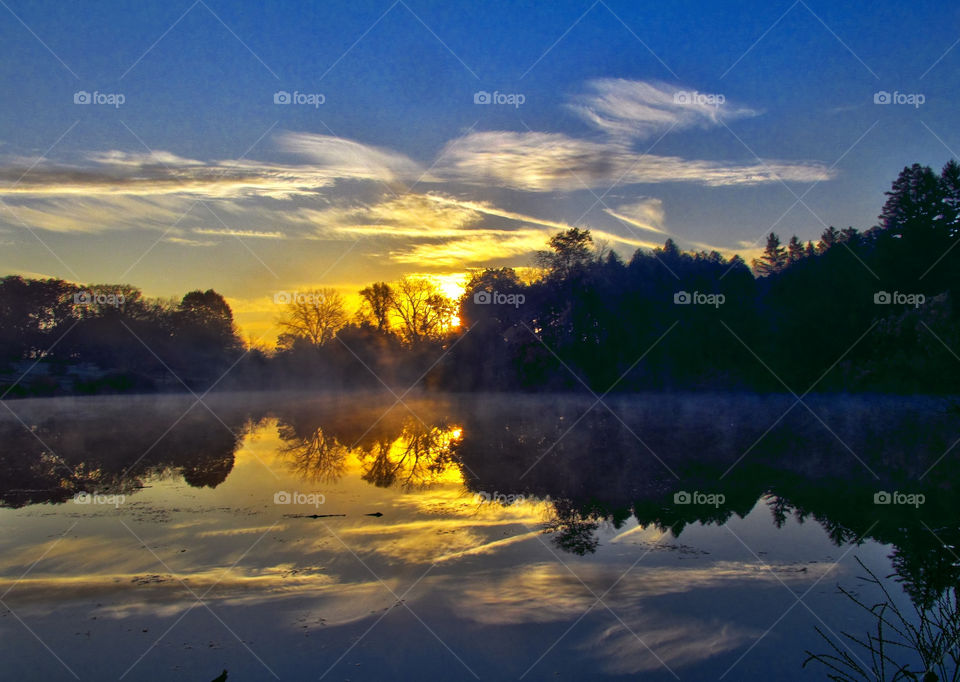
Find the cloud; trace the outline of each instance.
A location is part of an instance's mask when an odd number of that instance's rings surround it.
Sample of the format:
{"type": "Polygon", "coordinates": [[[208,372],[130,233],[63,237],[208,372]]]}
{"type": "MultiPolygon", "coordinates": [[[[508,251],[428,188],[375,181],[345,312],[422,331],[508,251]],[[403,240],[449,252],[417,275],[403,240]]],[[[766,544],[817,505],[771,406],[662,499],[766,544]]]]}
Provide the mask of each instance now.
{"type": "Polygon", "coordinates": [[[199,164],[192,162],[175,165],[154,162],[149,158],[123,158],[123,152],[108,152],[94,156],[94,166],[75,166],[43,164],[31,169],[14,166],[0,167],[0,196],[57,197],[154,196],[174,195],[213,199],[248,197],[288,198],[292,196],[313,194],[318,188],[331,186],[337,178],[335,174],[307,166],[284,166],[259,162],[239,161],[224,161],[199,164]]]}
{"type": "Polygon", "coordinates": [[[110,150],[105,152],[92,152],[87,154],[88,159],[98,164],[128,167],[139,167],[157,165],[168,166],[203,166],[205,162],[185,158],[166,151],[152,151],[145,153],[134,153],[115,150],[110,150]]]}
{"type": "Polygon", "coordinates": [[[333,176],[340,178],[364,180],[373,180],[390,183],[399,180],[414,181],[422,175],[423,171],[417,163],[400,153],[333,136],[288,132],[277,136],[278,145],[282,150],[293,153],[305,158],[333,176]]]}
{"type": "Polygon", "coordinates": [[[218,242],[210,240],[195,240],[187,238],[177,237],[166,237],[164,241],[175,244],[192,247],[208,247],[215,246],[218,242]]]}
{"type": "Polygon", "coordinates": [[[593,127],[611,136],[633,139],[647,139],[668,131],[699,127],[712,127],[720,124],[720,120],[728,121],[758,115],[759,111],[731,105],[721,93],[705,94],[692,89],[673,86],[662,83],[607,78],[588,81],[589,93],[575,97],[567,107],[593,127]]]}
{"type": "Polygon", "coordinates": [[[190,217],[191,200],[185,197],[154,195],[141,197],[130,195],[103,196],[92,193],[86,197],[79,193],[75,195],[62,196],[48,195],[39,197],[10,199],[3,201],[6,209],[0,213],[0,219],[15,228],[24,224],[51,232],[93,234],[113,230],[152,230],[169,231],[174,236],[183,236],[182,231],[178,226],[190,217]]]}
{"type": "Polygon", "coordinates": [[[604,212],[634,227],[664,235],[670,235],[664,230],[665,214],[662,200],[655,198],[645,198],[633,203],[620,205],[615,210],[608,207],[603,208],[604,212]]]}
{"type": "MultiPolygon", "coordinates": [[[[474,267],[524,255],[544,248],[548,238],[554,231],[569,229],[571,225],[503,209],[487,202],[460,199],[435,193],[410,194],[369,205],[359,205],[351,208],[333,207],[319,211],[302,211],[300,217],[318,224],[321,235],[328,237],[375,238],[391,262],[441,268],[474,267]]],[[[592,228],[595,239],[634,247],[653,248],[656,244],[592,228]]]]}
{"type": "Polygon", "coordinates": [[[402,154],[335,137],[302,133],[282,133],[275,138],[280,150],[299,155],[306,162],[295,164],[280,164],[241,159],[203,162],[160,150],[147,153],[133,153],[116,150],[87,153],[85,165],[54,164],[47,161],[28,163],[26,159],[14,159],[0,167],[0,196],[146,196],[178,195],[207,199],[263,197],[277,199],[314,195],[318,189],[327,188],[342,180],[376,181],[388,184],[421,177],[422,171],[417,164],[402,154]]]}
{"type": "Polygon", "coordinates": [[[774,161],[734,164],[702,160],[690,160],[669,156],[641,155],[620,141],[597,142],[573,138],[558,133],[490,131],[472,133],[446,144],[434,172],[446,180],[475,184],[493,184],[500,187],[529,192],[557,192],[610,187],[614,184],[654,184],[675,182],[692,183],[713,187],[745,186],[788,181],[813,182],[834,178],[834,171],[819,163],[774,161]]]}
{"type": "Polygon", "coordinates": [[[193,230],[194,233],[205,235],[241,237],[267,239],[284,239],[287,237],[281,232],[269,232],[252,230],[222,229],[218,229],[199,228],[193,230]]]}

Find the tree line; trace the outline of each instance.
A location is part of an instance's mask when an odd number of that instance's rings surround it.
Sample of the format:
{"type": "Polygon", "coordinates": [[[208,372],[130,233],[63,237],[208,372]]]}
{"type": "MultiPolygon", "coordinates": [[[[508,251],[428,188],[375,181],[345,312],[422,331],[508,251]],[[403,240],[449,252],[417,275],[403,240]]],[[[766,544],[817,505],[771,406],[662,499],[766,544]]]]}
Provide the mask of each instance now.
{"type": "Polygon", "coordinates": [[[180,301],[151,299],[129,285],[82,286],[57,279],[0,278],[0,391],[15,395],[251,387],[372,388],[422,383],[431,388],[455,390],[574,390],[607,391],[719,389],[805,392],[839,390],[911,392],[955,392],[960,368],[960,326],[956,306],[960,269],[960,165],[952,159],[939,173],[918,164],[903,169],[889,191],[877,224],[867,230],[826,228],[816,243],[767,233],[765,249],[750,266],[739,256],[683,251],[670,239],[655,250],[638,249],[628,261],[594,242],[589,229],[571,228],[553,235],[530,269],[494,268],[471,272],[461,299],[451,301],[429,277],[405,277],[396,282],[376,282],[359,291],[360,308],[352,312],[340,292],[327,288],[285,294],[277,322],[281,331],[275,348],[268,351],[241,342],[228,303],[214,290],[188,292],[180,301]]]}

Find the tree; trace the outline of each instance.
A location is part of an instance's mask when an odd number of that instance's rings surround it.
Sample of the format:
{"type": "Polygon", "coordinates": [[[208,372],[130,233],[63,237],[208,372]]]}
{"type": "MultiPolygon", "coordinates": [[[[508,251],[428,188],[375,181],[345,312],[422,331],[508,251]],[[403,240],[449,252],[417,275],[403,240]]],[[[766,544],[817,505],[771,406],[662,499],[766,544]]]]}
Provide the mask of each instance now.
{"type": "Polygon", "coordinates": [[[289,340],[302,339],[315,346],[322,346],[334,338],[338,330],[347,323],[346,309],[341,295],[333,288],[321,288],[296,292],[288,303],[284,314],[278,322],[289,340]]]}
{"type": "Polygon", "coordinates": [[[391,302],[392,309],[401,324],[400,333],[403,339],[411,344],[430,339],[436,339],[449,327],[456,312],[456,304],[443,295],[432,280],[421,277],[404,277],[396,284],[391,302]]]}
{"type": "Polygon", "coordinates": [[[791,238],[788,244],[787,253],[788,262],[791,264],[798,262],[805,256],[804,247],[795,234],[791,238]]]}
{"type": "Polygon", "coordinates": [[[0,362],[42,356],[72,320],[73,304],[73,295],[76,291],[76,286],[58,279],[35,280],[13,275],[0,279],[0,362]]]}
{"type": "Polygon", "coordinates": [[[841,240],[841,233],[834,226],[829,226],[822,234],[816,248],[818,253],[822,254],[826,252],[835,244],[839,243],[841,240]]]}
{"type": "Polygon", "coordinates": [[[905,167],[893,184],[891,190],[885,193],[888,198],[879,217],[881,226],[888,231],[901,234],[908,232],[933,228],[943,217],[942,186],[940,180],[929,167],[914,164],[909,167],[905,167]]]}
{"type": "Polygon", "coordinates": [[[584,230],[574,227],[558,233],[551,237],[548,243],[552,250],[538,252],[536,256],[537,263],[548,270],[550,274],[562,278],[568,277],[575,271],[587,265],[592,259],[592,250],[593,240],[589,230],[584,230]]]}
{"type": "Polygon", "coordinates": [[[758,258],[753,260],[753,267],[758,276],[764,277],[779,273],[783,270],[789,260],[785,250],[781,245],[780,238],[775,233],[771,232],[768,236],[766,245],[763,254],[758,258]]]}
{"type": "Polygon", "coordinates": [[[955,160],[950,160],[942,170],[940,179],[945,227],[948,231],[950,237],[955,238],[960,236],[960,202],[960,164],[955,160]]]}
{"type": "Polygon", "coordinates": [[[385,331],[389,329],[390,323],[389,319],[393,298],[393,289],[385,282],[378,282],[362,289],[359,293],[361,297],[361,303],[360,316],[366,320],[371,320],[378,330],[385,331]]]}
{"type": "Polygon", "coordinates": [[[205,291],[195,290],[184,295],[178,307],[178,311],[182,326],[188,326],[203,330],[208,334],[221,340],[224,346],[236,344],[236,335],[231,308],[222,295],[211,289],[205,291]]]}

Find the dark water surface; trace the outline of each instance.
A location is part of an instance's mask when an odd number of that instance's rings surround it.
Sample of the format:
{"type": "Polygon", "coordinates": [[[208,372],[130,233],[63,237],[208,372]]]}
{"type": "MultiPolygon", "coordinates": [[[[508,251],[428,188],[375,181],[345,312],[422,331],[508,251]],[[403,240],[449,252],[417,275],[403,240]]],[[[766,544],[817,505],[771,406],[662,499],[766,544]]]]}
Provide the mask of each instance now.
{"type": "Polygon", "coordinates": [[[836,589],[839,583],[872,604],[879,597],[857,560],[884,580],[904,612],[957,585],[960,530],[957,410],[948,398],[816,397],[721,395],[646,395],[623,397],[410,395],[398,404],[390,394],[332,395],[253,394],[194,397],[85,398],[5,402],[0,423],[0,680],[212,680],[226,668],[230,680],[526,679],[826,680],[824,667],[801,667],[808,650],[827,650],[814,627],[829,635],[866,632],[872,619],[836,589]]]}

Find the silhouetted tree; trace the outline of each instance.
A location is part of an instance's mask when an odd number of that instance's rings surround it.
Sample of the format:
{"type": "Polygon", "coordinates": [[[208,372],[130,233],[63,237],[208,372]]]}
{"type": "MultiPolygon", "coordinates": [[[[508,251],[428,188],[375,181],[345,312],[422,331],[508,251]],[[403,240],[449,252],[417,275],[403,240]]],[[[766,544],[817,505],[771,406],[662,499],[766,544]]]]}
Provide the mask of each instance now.
{"type": "Polygon", "coordinates": [[[574,271],[585,266],[592,259],[592,248],[593,240],[589,230],[584,230],[574,227],[550,237],[549,244],[551,251],[538,252],[537,257],[538,264],[559,278],[569,277],[574,271]]]}
{"type": "Polygon", "coordinates": [[[334,338],[337,331],[347,323],[347,313],[342,297],[334,288],[320,288],[293,293],[291,302],[287,303],[285,312],[278,322],[280,327],[285,330],[284,345],[290,346],[296,338],[303,339],[315,346],[322,346],[334,338]]]}
{"type": "Polygon", "coordinates": [[[378,282],[362,289],[359,293],[362,299],[360,313],[361,319],[368,319],[381,331],[389,330],[390,324],[389,318],[393,302],[393,289],[385,282],[378,282]]]}
{"type": "Polygon", "coordinates": [[[442,294],[434,282],[424,277],[404,277],[395,285],[391,301],[392,309],[399,323],[399,333],[407,343],[414,344],[427,340],[434,340],[440,337],[449,327],[456,310],[455,304],[442,294]]]}
{"type": "Polygon", "coordinates": [[[775,233],[771,232],[768,236],[765,248],[761,256],[753,261],[753,267],[758,276],[765,277],[776,274],[782,271],[788,262],[788,256],[785,250],[781,245],[780,238],[775,233]]]}

